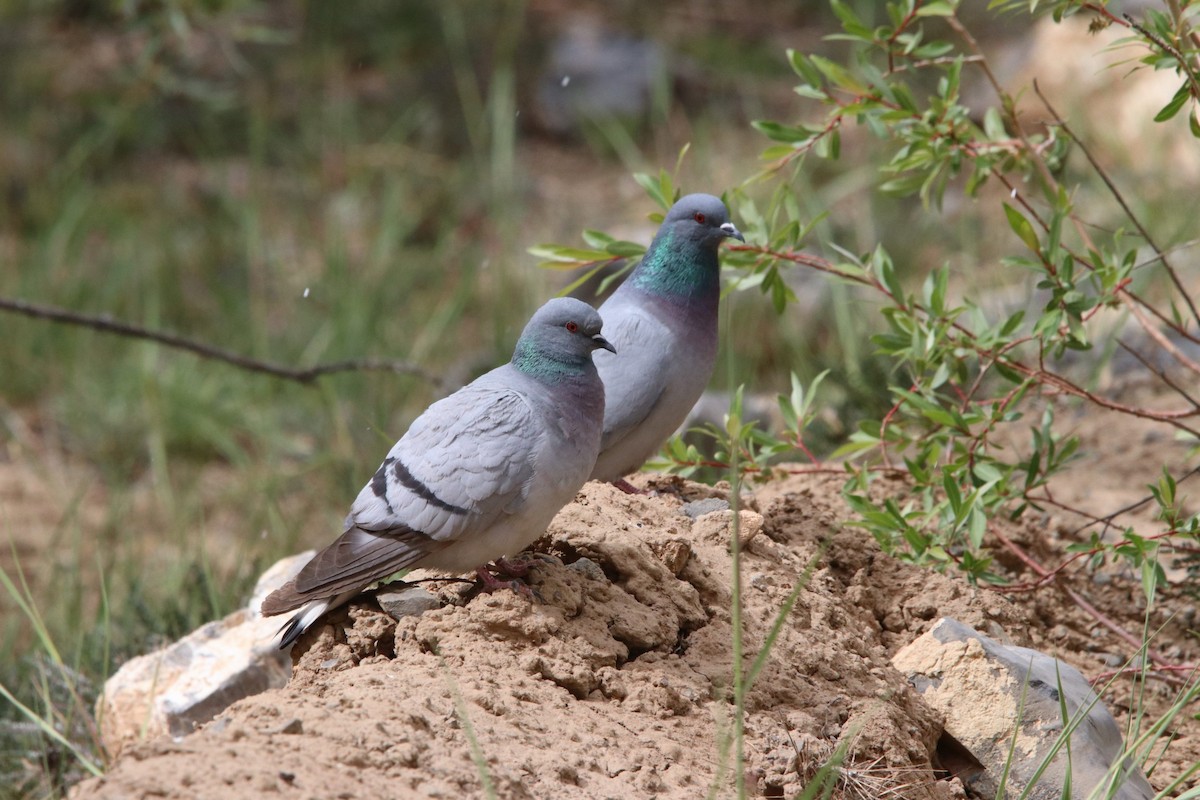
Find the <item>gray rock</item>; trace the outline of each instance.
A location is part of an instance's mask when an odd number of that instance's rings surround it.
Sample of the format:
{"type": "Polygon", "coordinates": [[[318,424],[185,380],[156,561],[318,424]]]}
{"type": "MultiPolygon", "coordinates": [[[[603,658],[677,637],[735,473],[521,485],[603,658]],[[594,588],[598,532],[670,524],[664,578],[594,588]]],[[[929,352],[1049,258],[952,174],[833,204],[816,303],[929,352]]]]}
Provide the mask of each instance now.
{"type": "Polygon", "coordinates": [[[106,682],[96,706],[103,744],[110,756],[115,758],[125,747],[142,740],[167,735],[180,739],[217,715],[238,700],[286,684],[291,674],[290,652],[278,650],[274,640],[280,621],[263,618],[258,610],[262,598],[292,577],[313,556],[313,550],[278,561],[260,578],[248,606],[222,619],[206,624],[176,642],[149,654],[129,660],[106,682]]]}
{"type": "Polygon", "coordinates": [[[592,579],[600,581],[606,580],[606,577],[600,565],[591,559],[585,557],[581,557],[566,567],[574,570],[592,579]]]}
{"type": "Polygon", "coordinates": [[[1101,786],[1100,796],[1122,800],[1152,798],[1154,793],[1138,766],[1126,757],[1109,793],[1106,775],[1125,750],[1122,735],[1112,716],[1080,672],[1065,663],[1032,649],[1000,644],[955,619],[941,618],[930,631],[897,653],[892,662],[929,703],[945,716],[945,732],[970,753],[980,766],[963,769],[958,775],[975,796],[995,797],[1001,777],[1008,763],[1008,792],[1015,796],[1029,788],[1024,796],[1036,800],[1060,800],[1068,769],[1071,776],[1072,798],[1085,799],[1101,786]],[[1082,719],[1070,734],[1070,755],[1062,736],[1067,723],[1082,719]],[[1050,764],[1032,786],[1035,773],[1048,758],[1050,764]]]}
{"type": "Polygon", "coordinates": [[[723,499],[717,498],[708,498],[701,500],[693,501],[683,504],[680,508],[680,512],[694,520],[706,514],[718,511],[728,510],[730,506],[729,502],[723,499]]]}
{"type": "Polygon", "coordinates": [[[406,616],[416,616],[441,606],[439,598],[420,586],[407,586],[399,588],[381,591],[376,594],[376,599],[385,612],[395,619],[399,619],[406,616]]]}

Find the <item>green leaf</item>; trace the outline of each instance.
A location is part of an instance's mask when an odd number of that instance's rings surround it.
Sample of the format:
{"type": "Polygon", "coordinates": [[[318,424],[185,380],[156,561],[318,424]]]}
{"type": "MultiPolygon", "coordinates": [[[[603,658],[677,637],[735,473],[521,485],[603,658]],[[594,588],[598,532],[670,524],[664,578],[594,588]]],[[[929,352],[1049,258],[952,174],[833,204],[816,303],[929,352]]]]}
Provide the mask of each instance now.
{"type": "Polygon", "coordinates": [[[596,249],[604,249],[614,241],[614,237],[606,233],[595,230],[588,229],[583,231],[582,237],[587,244],[596,249]]]}
{"type": "Polygon", "coordinates": [[[670,177],[664,170],[660,170],[658,178],[644,173],[635,173],[633,177],[638,184],[646,191],[648,195],[664,209],[668,210],[674,201],[674,191],[670,177]]]}
{"type": "Polygon", "coordinates": [[[844,67],[832,60],[819,56],[814,55],[809,58],[816,68],[831,82],[841,88],[853,94],[864,94],[869,90],[864,84],[844,67]]]}
{"type": "Polygon", "coordinates": [[[751,122],[752,127],[764,134],[769,138],[776,141],[791,143],[801,142],[811,138],[813,132],[803,127],[787,125],[767,120],[756,120],[751,122]]]}
{"type": "Polygon", "coordinates": [[[793,155],[797,148],[791,145],[774,145],[764,150],[760,155],[760,159],[764,161],[776,161],[793,155]]]}
{"type": "Polygon", "coordinates": [[[953,4],[944,0],[933,0],[933,2],[926,2],[919,7],[916,12],[917,16],[922,17],[930,16],[941,17],[948,17],[953,16],[955,12],[953,4]]]}
{"type": "Polygon", "coordinates": [[[855,39],[863,39],[870,40],[871,30],[862,22],[849,5],[839,0],[830,0],[831,9],[839,19],[845,31],[855,39]]]}
{"type": "Polygon", "coordinates": [[[1158,112],[1154,118],[1154,122],[1164,122],[1174,117],[1188,100],[1191,96],[1189,84],[1185,82],[1179,89],[1170,101],[1158,112]]]}
{"type": "Polygon", "coordinates": [[[830,132],[818,142],[818,155],[833,160],[837,160],[840,155],[840,146],[841,140],[840,133],[836,128],[830,132]]]}
{"type": "Polygon", "coordinates": [[[604,248],[606,253],[618,257],[627,258],[640,257],[647,251],[645,246],[637,243],[619,240],[611,242],[604,248]]]}
{"type": "Polygon", "coordinates": [[[572,269],[581,265],[601,260],[607,261],[611,258],[608,253],[602,250],[574,248],[551,244],[543,244],[528,248],[528,252],[532,255],[544,259],[542,266],[557,269],[572,269]]]}
{"type": "Polygon", "coordinates": [[[1031,223],[1018,210],[1006,203],[1002,203],[1010,227],[1032,252],[1039,252],[1039,241],[1031,223]]]}
{"type": "Polygon", "coordinates": [[[816,87],[822,83],[821,73],[804,54],[794,49],[787,49],[787,55],[792,68],[797,75],[806,81],[809,86],[816,87]]]}
{"type": "Polygon", "coordinates": [[[1005,139],[1007,135],[999,108],[991,107],[984,113],[984,130],[987,136],[993,140],[1005,139]]]}
{"type": "Polygon", "coordinates": [[[889,180],[880,185],[879,189],[882,193],[893,196],[902,197],[911,195],[919,191],[925,183],[926,177],[920,173],[911,173],[889,180]]]}
{"type": "Polygon", "coordinates": [[[798,96],[821,101],[829,101],[829,95],[821,89],[808,85],[795,86],[793,90],[798,96]]]}
{"type": "Polygon", "coordinates": [[[1000,470],[994,464],[984,461],[980,461],[975,464],[973,472],[976,477],[986,483],[996,483],[1000,481],[1003,476],[1000,470]]]}

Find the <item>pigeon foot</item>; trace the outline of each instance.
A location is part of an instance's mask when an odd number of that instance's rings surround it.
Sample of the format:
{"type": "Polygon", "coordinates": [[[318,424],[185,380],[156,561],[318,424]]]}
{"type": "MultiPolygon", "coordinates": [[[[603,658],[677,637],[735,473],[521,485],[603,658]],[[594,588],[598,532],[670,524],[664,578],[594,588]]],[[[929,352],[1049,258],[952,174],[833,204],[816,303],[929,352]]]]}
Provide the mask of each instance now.
{"type": "MultiPolygon", "coordinates": [[[[476,569],[479,591],[490,593],[503,589],[507,589],[531,601],[537,599],[534,589],[515,576],[510,580],[501,580],[496,575],[514,575],[499,563],[503,562],[509,568],[513,568],[513,564],[501,558],[497,560],[494,572],[492,565],[483,565],[476,569]]],[[[531,564],[524,564],[524,574],[528,574],[531,564]]]]}
{"type": "Polygon", "coordinates": [[[502,556],[496,559],[491,566],[491,571],[495,575],[513,578],[525,578],[539,561],[534,555],[519,555],[511,560],[502,556]]]}

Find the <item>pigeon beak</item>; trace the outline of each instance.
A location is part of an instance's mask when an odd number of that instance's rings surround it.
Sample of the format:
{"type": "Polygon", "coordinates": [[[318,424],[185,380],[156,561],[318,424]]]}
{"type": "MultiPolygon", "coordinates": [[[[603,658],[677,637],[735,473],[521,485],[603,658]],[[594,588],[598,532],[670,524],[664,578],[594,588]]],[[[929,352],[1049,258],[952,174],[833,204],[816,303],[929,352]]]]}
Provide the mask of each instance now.
{"type": "Polygon", "coordinates": [[[592,339],[597,349],[604,349],[616,355],[616,351],[615,347],[599,334],[596,334],[592,339]]]}
{"type": "Polygon", "coordinates": [[[732,222],[726,222],[719,227],[724,236],[734,238],[744,243],[745,241],[743,234],[734,226],[732,222]]]}

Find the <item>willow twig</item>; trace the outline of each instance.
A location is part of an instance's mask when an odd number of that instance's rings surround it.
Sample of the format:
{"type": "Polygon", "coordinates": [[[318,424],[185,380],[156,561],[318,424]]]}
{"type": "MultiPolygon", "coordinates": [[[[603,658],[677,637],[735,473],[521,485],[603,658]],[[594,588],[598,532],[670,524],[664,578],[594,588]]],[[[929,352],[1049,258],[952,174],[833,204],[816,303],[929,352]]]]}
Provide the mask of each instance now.
{"type": "Polygon", "coordinates": [[[151,329],[104,315],[94,315],[8,298],[0,298],[0,311],[7,311],[29,317],[78,326],[122,336],[149,341],[168,347],[186,351],[203,358],[224,362],[244,370],[261,373],[309,385],[319,377],[339,372],[360,371],[387,371],[415,376],[437,387],[442,385],[443,379],[418,365],[404,361],[374,358],[350,359],[320,364],[305,368],[295,368],[257,359],[198,341],[170,332],[151,329]]]}

